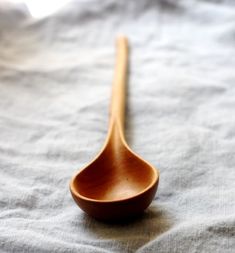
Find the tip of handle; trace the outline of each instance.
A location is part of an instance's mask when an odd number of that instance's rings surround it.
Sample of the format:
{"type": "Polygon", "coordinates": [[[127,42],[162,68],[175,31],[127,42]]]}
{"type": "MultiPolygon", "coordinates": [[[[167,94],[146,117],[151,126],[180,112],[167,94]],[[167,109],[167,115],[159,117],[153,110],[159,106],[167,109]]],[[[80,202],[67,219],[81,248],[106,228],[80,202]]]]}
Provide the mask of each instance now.
{"type": "Polygon", "coordinates": [[[128,38],[124,35],[119,35],[117,38],[117,44],[120,45],[128,45],[128,38]]]}

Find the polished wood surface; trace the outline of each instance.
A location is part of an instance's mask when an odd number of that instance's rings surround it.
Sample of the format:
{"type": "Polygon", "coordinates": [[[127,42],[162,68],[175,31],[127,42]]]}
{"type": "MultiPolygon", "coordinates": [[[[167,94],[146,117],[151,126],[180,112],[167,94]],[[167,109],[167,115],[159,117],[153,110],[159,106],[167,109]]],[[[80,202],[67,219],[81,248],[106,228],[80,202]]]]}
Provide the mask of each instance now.
{"type": "Polygon", "coordinates": [[[128,42],[126,37],[119,37],[117,40],[117,60],[113,85],[112,100],[110,112],[110,121],[108,134],[103,148],[97,157],[87,166],[76,174],[72,179],[70,183],[70,190],[74,199],[80,208],[93,217],[104,220],[115,220],[133,216],[142,212],[148,207],[155,195],[157,189],[159,178],[159,172],[153,167],[137,155],[131,150],[126,142],[124,135],[125,97],[128,61],[128,42]]]}

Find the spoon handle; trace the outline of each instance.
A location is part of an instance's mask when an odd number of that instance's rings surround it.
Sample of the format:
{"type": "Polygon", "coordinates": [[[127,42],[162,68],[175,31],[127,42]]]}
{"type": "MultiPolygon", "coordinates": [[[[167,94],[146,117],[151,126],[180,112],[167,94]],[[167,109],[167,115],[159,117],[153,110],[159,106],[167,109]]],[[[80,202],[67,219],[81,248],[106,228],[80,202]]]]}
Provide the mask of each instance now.
{"type": "Polygon", "coordinates": [[[125,109],[125,94],[127,78],[128,62],[128,41],[126,37],[122,36],[121,36],[117,38],[117,49],[116,64],[114,77],[112,94],[111,111],[111,125],[114,124],[120,128],[119,130],[123,133],[124,133],[124,129],[125,109]]]}

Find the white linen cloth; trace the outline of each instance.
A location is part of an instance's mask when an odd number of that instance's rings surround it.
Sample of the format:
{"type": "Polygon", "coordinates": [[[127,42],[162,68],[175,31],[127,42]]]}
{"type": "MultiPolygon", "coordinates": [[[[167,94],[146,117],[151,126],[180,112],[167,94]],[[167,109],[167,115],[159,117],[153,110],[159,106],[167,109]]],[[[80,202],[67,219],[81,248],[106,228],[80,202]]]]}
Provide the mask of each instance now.
{"type": "Polygon", "coordinates": [[[233,1],[176,1],[172,0],[152,1],[138,1],[95,0],[71,2],[57,13],[42,19],[34,19],[20,6],[0,4],[0,252],[100,252],[217,253],[232,253],[235,249],[235,51],[235,7],[233,1]],[[131,44],[130,67],[130,77],[127,94],[126,137],[132,149],[160,170],[160,183],[156,197],[142,218],[127,224],[108,224],[96,221],[84,214],[75,204],[69,192],[69,180],[76,171],[90,162],[100,149],[106,137],[111,89],[115,58],[115,38],[118,33],[127,34],[131,44]]]}

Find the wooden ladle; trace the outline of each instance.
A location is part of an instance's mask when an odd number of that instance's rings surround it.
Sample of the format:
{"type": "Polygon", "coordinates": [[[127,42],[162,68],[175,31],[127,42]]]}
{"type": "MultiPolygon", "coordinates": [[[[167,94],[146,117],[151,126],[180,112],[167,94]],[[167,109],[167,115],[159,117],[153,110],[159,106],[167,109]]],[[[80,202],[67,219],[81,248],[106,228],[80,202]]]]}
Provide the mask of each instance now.
{"type": "Polygon", "coordinates": [[[133,152],[129,147],[124,137],[124,123],[125,101],[125,89],[127,76],[128,58],[128,42],[126,37],[119,37],[117,40],[117,61],[113,86],[112,101],[110,115],[109,131],[104,145],[98,156],[87,166],[76,174],[72,179],[70,183],[70,190],[73,197],[78,206],[88,214],[98,219],[105,220],[117,220],[138,215],[144,211],[151,203],[155,195],[159,180],[159,172],[153,167],[133,152]]]}

